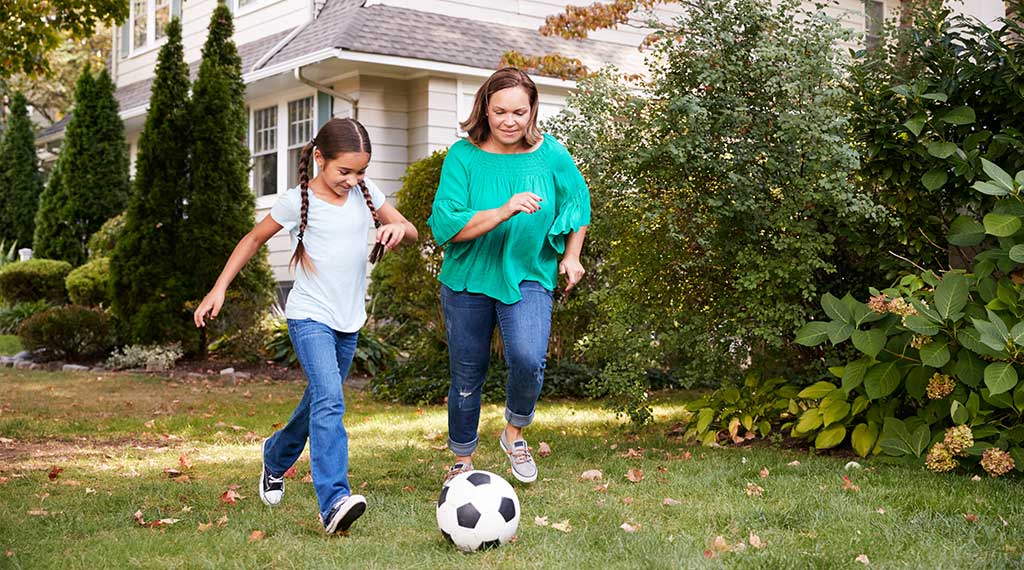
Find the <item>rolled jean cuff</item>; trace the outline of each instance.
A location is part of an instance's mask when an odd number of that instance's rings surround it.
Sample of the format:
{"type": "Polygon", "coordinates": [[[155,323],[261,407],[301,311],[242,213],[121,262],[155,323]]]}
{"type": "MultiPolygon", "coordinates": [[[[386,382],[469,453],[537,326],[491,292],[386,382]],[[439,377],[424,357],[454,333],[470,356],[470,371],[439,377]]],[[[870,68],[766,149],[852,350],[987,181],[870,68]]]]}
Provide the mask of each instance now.
{"type": "Polygon", "coordinates": [[[479,437],[476,438],[468,443],[460,443],[456,442],[449,437],[448,440],[448,446],[450,450],[458,456],[468,456],[473,453],[478,445],[479,437]]]}
{"type": "Polygon", "coordinates": [[[536,411],[530,413],[529,415],[523,415],[517,414],[506,408],[505,411],[505,418],[508,423],[515,427],[522,428],[529,426],[532,422],[536,411]]]}

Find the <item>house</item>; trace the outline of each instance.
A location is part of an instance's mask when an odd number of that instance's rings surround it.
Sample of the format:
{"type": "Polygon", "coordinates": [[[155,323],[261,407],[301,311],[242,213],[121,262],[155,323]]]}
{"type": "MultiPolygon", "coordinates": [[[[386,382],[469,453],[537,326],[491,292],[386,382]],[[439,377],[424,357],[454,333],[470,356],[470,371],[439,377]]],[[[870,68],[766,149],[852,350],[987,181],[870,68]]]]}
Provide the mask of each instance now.
{"type": "MultiPolygon", "coordinates": [[[[296,183],[298,151],[331,116],[353,116],[366,125],[375,149],[368,173],[390,197],[397,191],[407,165],[453,143],[460,135],[458,123],[468,116],[475,91],[498,64],[503,53],[513,49],[532,56],[555,52],[579,58],[592,69],[612,62],[625,72],[643,71],[642,54],[636,49],[647,32],[631,27],[594,33],[589,40],[569,41],[538,34],[545,17],[565,10],[563,0],[227,0],[235,16],[235,41],[242,59],[249,114],[248,139],[253,159],[251,181],[259,217],[266,215],[278,194],[296,183]]],[[[133,164],[143,124],[163,28],[174,15],[182,17],[185,58],[196,71],[209,19],[217,0],[132,0],[129,20],[115,31],[112,70],[133,164]]],[[[900,0],[841,0],[832,9],[850,27],[871,36],[880,15],[895,16],[900,0]]],[[[535,75],[540,92],[541,118],[557,114],[575,82],[535,75]]],[[[273,271],[283,292],[290,288],[288,237],[278,234],[268,243],[273,271]]],[[[1003,15],[1000,0],[971,0],[969,11],[990,22],[1003,15]]],[[[58,123],[37,139],[47,157],[53,157],[63,129],[58,123]]],[[[588,5],[593,0],[571,0],[572,5],[588,5]]]]}

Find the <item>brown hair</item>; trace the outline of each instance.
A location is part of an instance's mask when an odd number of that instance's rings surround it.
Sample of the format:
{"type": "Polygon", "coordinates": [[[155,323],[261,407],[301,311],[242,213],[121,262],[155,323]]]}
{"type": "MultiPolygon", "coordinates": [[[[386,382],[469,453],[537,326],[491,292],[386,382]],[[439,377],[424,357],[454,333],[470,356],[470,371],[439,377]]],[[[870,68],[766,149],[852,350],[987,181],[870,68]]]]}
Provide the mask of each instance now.
{"type": "MultiPolygon", "coordinates": [[[[333,118],[322,126],[314,138],[302,148],[298,165],[301,194],[300,222],[298,227],[297,246],[289,264],[289,269],[297,265],[306,271],[316,272],[302,242],[308,222],[309,199],[308,192],[310,159],[313,153],[314,148],[318,148],[326,161],[332,160],[340,154],[348,152],[365,152],[372,155],[372,148],[366,129],[356,120],[349,118],[342,119],[333,118]]],[[[379,217],[365,183],[362,182],[358,185],[373,218],[375,227],[380,227],[379,217]]],[[[370,262],[375,263],[383,254],[383,248],[377,243],[370,257],[370,262]]]]}
{"type": "Polygon", "coordinates": [[[537,126],[538,114],[538,91],[533,81],[526,73],[515,67],[505,67],[493,73],[476,92],[472,111],[468,119],[459,125],[468,134],[469,138],[474,144],[479,145],[488,139],[491,134],[487,116],[487,110],[491,96],[496,92],[508,88],[521,87],[527,92],[530,103],[530,119],[522,142],[523,148],[531,148],[542,139],[542,134],[537,126]]]}

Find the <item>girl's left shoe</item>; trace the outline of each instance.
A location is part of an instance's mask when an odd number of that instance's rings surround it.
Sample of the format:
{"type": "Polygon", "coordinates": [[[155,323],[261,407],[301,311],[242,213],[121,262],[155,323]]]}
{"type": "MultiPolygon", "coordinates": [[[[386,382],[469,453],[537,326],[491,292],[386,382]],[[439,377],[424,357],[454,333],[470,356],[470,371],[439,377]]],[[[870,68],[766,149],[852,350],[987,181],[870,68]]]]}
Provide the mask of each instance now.
{"type": "Polygon", "coordinates": [[[358,495],[352,495],[341,499],[331,508],[325,520],[321,516],[321,521],[327,534],[332,534],[339,532],[347,531],[354,521],[360,517],[365,512],[367,505],[365,497],[358,495]]]}
{"type": "Polygon", "coordinates": [[[265,456],[265,447],[268,440],[265,439],[261,447],[263,460],[262,472],[259,484],[259,495],[262,502],[269,506],[274,506],[280,503],[283,497],[284,485],[284,477],[277,477],[272,475],[266,467],[265,456]]]}

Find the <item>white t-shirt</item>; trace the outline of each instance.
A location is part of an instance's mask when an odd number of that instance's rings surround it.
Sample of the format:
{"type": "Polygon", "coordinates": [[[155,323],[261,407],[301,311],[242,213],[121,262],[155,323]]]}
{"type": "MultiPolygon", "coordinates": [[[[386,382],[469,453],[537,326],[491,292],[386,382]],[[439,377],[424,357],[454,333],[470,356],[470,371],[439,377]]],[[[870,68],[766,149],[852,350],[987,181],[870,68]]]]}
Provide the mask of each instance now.
{"type": "MultiPolygon", "coordinates": [[[[303,244],[316,272],[308,273],[299,266],[294,267],[295,281],[286,304],[285,314],[288,319],[312,319],[328,326],[337,331],[350,333],[358,331],[365,322],[366,269],[369,252],[366,241],[373,225],[371,213],[359,188],[353,186],[344,205],[336,206],[317,197],[312,190],[308,190],[309,208],[303,244]]],[[[301,187],[294,187],[280,196],[270,212],[270,216],[290,233],[293,254],[300,220],[301,198],[301,187]]],[[[369,178],[363,178],[375,207],[379,208],[385,201],[384,195],[369,178]]]]}

